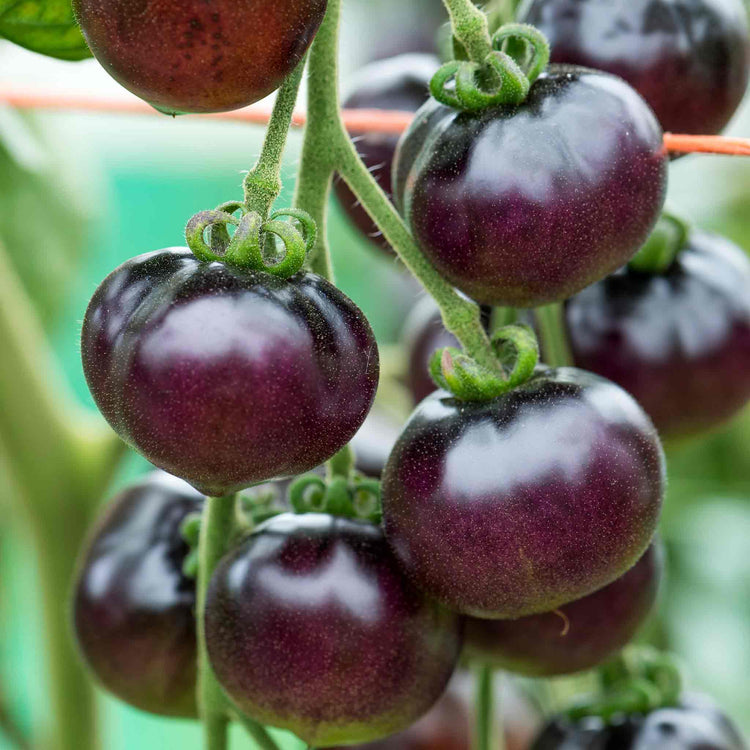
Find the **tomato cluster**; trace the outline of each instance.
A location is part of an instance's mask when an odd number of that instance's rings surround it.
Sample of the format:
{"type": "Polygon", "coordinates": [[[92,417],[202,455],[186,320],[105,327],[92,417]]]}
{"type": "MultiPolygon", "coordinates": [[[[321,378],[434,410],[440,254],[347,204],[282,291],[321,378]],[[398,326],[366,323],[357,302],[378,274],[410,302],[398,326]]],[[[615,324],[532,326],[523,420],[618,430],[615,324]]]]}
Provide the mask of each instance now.
{"type": "MultiPolygon", "coordinates": [[[[745,87],[747,32],[728,3],[607,2],[531,1],[522,13],[551,36],[553,60],[591,66],[553,65],[529,78],[521,100],[471,107],[461,61],[447,65],[456,78],[442,94],[435,88],[435,60],[410,55],[372,66],[347,103],[353,107],[419,110],[401,141],[367,134],[356,143],[399,209],[421,251],[446,280],[478,304],[522,308],[566,302],[565,321],[575,367],[538,365],[529,328],[500,329],[491,342],[497,373],[470,361],[429,303],[409,326],[407,383],[418,405],[395,441],[381,432],[359,433],[364,473],[382,477],[382,485],[351,468],[320,471],[362,429],[379,385],[379,351],[365,315],[331,282],[304,269],[285,278],[179,248],[139,255],[113,271],[99,286],[86,312],[82,334],[83,369],[98,407],[123,440],[157,466],[186,481],[176,486],[158,474],[125,491],[111,506],[84,553],[75,599],[76,632],[84,657],[103,685],[134,706],[165,715],[195,716],[195,537],[184,520],[202,509],[201,495],[224,496],[255,486],[244,519],[263,521],[234,541],[208,581],[204,625],[209,663],[235,710],[260,722],[291,730],[313,747],[371,742],[408,728],[440,698],[461,657],[531,676],[565,675],[598,666],[632,639],[654,604],[663,566],[656,532],[665,488],[665,460],[657,430],[668,435],[699,432],[732,415],[750,398],[750,264],[739,249],[722,238],[692,229],[675,241],[666,262],[648,267],[643,256],[663,207],[669,163],[661,128],[718,130],[727,122],[745,87]],[[680,19],[659,36],[656,56],[635,55],[655,42],[648,23],[660,9],[680,19]],[[313,471],[317,475],[284,485],[279,507],[259,504],[267,483],[313,471]],[[601,17],[618,30],[616,62],[601,17]],[[382,498],[381,506],[363,513],[358,503],[382,498]]],[[[325,10],[324,0],[165,3],[147,0],[137,15],[121,0],[76,0],[78,17],[95,54],[116,77],[165,112],[236,108],[277,88],[308,47],[325,10]],[[262,12],[263,35],[253,26],[262,12]]],[[[689,704],[597,727],[556,721],[544,730],[535,748],[656,748],[662,734],[681,737],[675,747],[733,747],[730,728],[713,715],[699,728],[690,721],[705,709],[689,704]]],[[[374,235],[373,224],[342,185],[338,196],[364,234],[374,235]]],[[[498,42],[494,61],[511,57],[498,42]]]]}

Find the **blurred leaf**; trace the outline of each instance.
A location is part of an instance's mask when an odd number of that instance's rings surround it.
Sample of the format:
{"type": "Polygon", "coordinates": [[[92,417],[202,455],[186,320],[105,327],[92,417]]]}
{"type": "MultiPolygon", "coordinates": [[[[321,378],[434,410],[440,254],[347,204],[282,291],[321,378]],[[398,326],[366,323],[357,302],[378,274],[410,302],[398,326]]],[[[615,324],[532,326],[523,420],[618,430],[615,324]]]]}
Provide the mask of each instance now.
{"type": "Polygon", "coordinates": [[[21,46],[33,51],[63,60],[74,61],[89,58],[91,54],[74,17],[70,0],[0,0],[0,35],[21,46]]]}
{"type": "Polygon", "coordinates": [[[35,129],[32,119],[13,110],[0,108],[0,239],[9,253],[11,260],[35,306],[45,327],[49,330],[62,306],[66,302],[72,284],[76,279],[79,259],[83,251],[87,224],[85,212],[60,163],[35,129]]]}

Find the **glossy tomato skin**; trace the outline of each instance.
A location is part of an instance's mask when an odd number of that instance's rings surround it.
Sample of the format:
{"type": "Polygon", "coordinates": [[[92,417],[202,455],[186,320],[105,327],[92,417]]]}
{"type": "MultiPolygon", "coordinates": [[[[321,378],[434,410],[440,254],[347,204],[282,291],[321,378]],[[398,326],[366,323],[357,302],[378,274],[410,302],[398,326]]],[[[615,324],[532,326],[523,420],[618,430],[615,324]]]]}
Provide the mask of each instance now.
{"type": "Polygon", "coordinates": [[[664,486],[664,458],[656,432],[645,413],[626,392],[608,381],[573,368],[540,371],[525,384],[488,403],[461,402],[439,390],[418,405],[391,454],[383,476],[383,512],[386,534],[406,570],[424,591],[458,612],[482,618],[509,619],[546,612],[596,591],[625,573],[644,553],[656,529],[664,486]]]}
{"type": "Polygon", "coordinates": [[[548,677],[579,672],[597,666],[629,642],[650,612],[656,599],[663,566],[662,550],[653,543],[634,567],[613,582],[592,594],[562,606],[557,611],[511,620],[489,620],[466,618],[465,649],[471,657],[505,670],[533,677],[548,677]]]}
{"type": "Polygon", "coordinates": [[[622,77],[640,93],[652,107],[664,130],[678,133],[715,134],[724,128],[742,101],[748,83],[748,28],[745,8],[740,0],[619,0],[603,3],[598,0],[529,0],[520,11],[520,19],[539,28],[550,41],[553,62],[575,64],[606,71],[622,77]]]}
{"type": "Polygon", "coordinates": [[[103,415],[122,438],[154,464],[190,482],[207,495],[222,495],[268,479],[301,474],[326,460],[348,442],[365,419],[374,398],[379,372],[377,347],[369,324],[355,305],[333,285],[313,274],[299,274],[286,281],[264,273],[235,271],[220,263],[201,263],[185,248],[140,255],[117,268],[98,288],[86,312],[82,334],[83,367],[89,387],[103,415]]]}
{"type": "Polygon", "coordinates": [[[74,0],[74,11],[91,51],[105,69],[123,86],[161,111],[170,114],[229,111],[254,103],[276,90],[298,63],[311,43],[325,13],[327,1],[321,0],[211,0],[74,0]]]}
{"type": "Polygon", "coordinates": [[[181,523],[187,515],[202,511],[203,499],[189,484],[158,471],[123,491],[113,500],[96,526],[81,556],[73,603],[74,632],[85,662],[101,684],[120,699],[142,710],[166,716],[197,717],[195,696],[196,682],[195,581],[183,575],[182,566],[189,549],[180,532],[181,523]]]}
{"type": "Polygon", "coordinates": [[[566,304],[567,327],[576,365],[615,381],[633,395],[650,416],[662,435],[672,437],[691,435],[716,426],[740,410],[750,398],[750,263],[742,250],[722,237],[694,229],[673,264],[662,274],[646,274],[627,268],[581,292],[566,304]]]}
{"type": "MultiPolygon", "coordinates": [[[[433,55],[412,53],[374,62],[368,65],[359,72],[357,82],[351,93],[342,103],[346,109],[365,109],[415,112],[429,99],[429,81],[439,66],[439,59],[433,55]]],[[[356,147],[362,159],[388,197],[392,198],[391,172],[399,136],[395,134],[352,132],[356,147]]],[[[341,206],[361,233],[382,249],[392,251],[388,243],[343,179],[339,178],[335,184],[335,191],[341,206]]]]}
{"type": "Polygon", "coordinates": [[[660,128],[651,110],[634,90],[619,79],[606,74],[573,67],[553,67],[535,82],[526,101],[518,107],[502,106],[479,114],[461,113],[431,100],[421,109],[398,147],[393,174],[395,200],[422,250],[439,271],[455,286],[480,303],[527,308],[563,300],[625,264],[643,244],[658,216],[664,201],[668,161],[660,128]]]}
{"type": "Polygon", "coordinates": [[[659,709],[645,716],[632,716],[606,727],[599,719],[588,719],[574,726],[563,719],[554,719],[544,728],[532,746],[531,750],[746,750],[747,745],[730,719],[718,709],[712,701],[700,695],[686,695],[679,706],[659,709]]]}
{"type": "Polygon", "coordinates": [[[404,577],[378,526],[319,514],[294,515],[284,514],[262,524],[250,538],[221,562],[209,585],[206,613],[206,634],[209,656],[219,682],[238,708],[261,722],[289,729],[314,747],[367,742],[406,728],[431,707],[443,692],[456,664],[461,646],[460,619],[421,596],[404,577]]]}

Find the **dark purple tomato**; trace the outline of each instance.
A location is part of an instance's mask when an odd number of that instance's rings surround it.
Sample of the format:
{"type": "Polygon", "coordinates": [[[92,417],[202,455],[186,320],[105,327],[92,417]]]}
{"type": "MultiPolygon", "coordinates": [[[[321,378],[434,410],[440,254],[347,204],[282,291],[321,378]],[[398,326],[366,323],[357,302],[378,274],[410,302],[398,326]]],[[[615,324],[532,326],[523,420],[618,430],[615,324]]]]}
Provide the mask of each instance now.
{"type": "Polygon", "coordinates": [[[458,343],[455,337],[445,329],[439,309],[431,297],[424,297],[413,309],[404,325],[403,339],[408,359],[406,371],[406,385],[417,403],[436,390],[436,386],[429,373],[430,360],[437,349],[450,346],[457,347],[458,343]]]}
{"type": "Polygon", "coordinates": [[[122,491],[111,503],[97,524],[82,554],[73,602],[74,631],[81,652],[89,668],[104,687],[122,700],[140,709],[165,716],[192,717],[197,715],[195,698],[196,680],[195,581],[185,576],[181,567],[190,549],[180,534],[180,526],[188,514],[202,511],[203,497],[181,480],[159,472],[122,491]]]}
{"type": "Polygon", "coordinates": [[[658,545],[652,544],[636,565],[612,583],[590,595],[562,606],[557,611],[511,620],[493,620],[466,618],[465,649],[471,657],[511,672],[536,677],[546,677],[573,673],[593,668],[626,645],[635,634],[651,610],[656,598],[663,567],[662,553],[658,545]]]}
{"type": "Polygon", "coordinates": [[[556,0],[529,0],[520,11],[520,19],[539,28],[550,41],[553,62],[575,64],[598,69],[620,76],[636,89],[651,106],[665,131],[699,134],[715,134],[723,129],[739,106],[747,87],[749,43],[746,10],[740,0],[556,0]]]}
{"type": "Polygon", "coordinates": [[[545,727],[532,746],[532,750],[746,750],[747,745],[731,720],[717,708],[713,702],[702,696],[684,696],[679,706],[656,710],[645,716],[633,716],[607,726],[599,719],[591,718],[574,725],[563,719],[554,719],[545,727]]]}
{"type": "MultiPolygon", "coordinates": [[[[438,57],[426,54],[405,54],[372,63],[361,70],[351,94],[344,100],[343,107],[350,109],[376,109],[415,112],[429,99],[429,81],[439,67],[438,57]]],[[[391,199],[392,195],[391,172],[395,152],[399,139],[399,135],[361,132],[352,132],[358,153],[381,187],[391,199]]],[[[338,200],[349,217],[363,234],[383,249],[392,250],[379,230],[343,179],[337,179],[335,189],[338,200]]]]}
{"type": "Polygon", "coordinates": [[[301,474],[322,463],[344,446],[361,426],[371,406],[378,381],[378,351],[372,332],[361,311],[334,286],[314,274],[299,274],[286,281],[265,273],[236,271],[221,263],[201,263],[186,249],[172,249],[138,256],[119,267],[102,282],[85,313],[82,336],[82,353],[85,376],[98,407],[118,434],[152,463],[190,482],[206,494],[224,494],[272,478],[301,474]]]}
{"type": "Polygon", "coordinates": [[[91,51],[105,69],[123,86],[161,111],[169,114],[228,111],[254,103],[277,89],[302,58],[322,21],[327,4],[325,0],[140,0],[73,0],[74,11],[91,51]]]}
{"type": "Polygon", "coordinates": [[[280,515],[261,525],[250,538],[221,562],[210,583],[206,610],[206,638],[211,663],[221,685],[240,710],[263,723],[288,729],[314,747],[367,742],[404,729],[427,711],[442,693],[454,669],[461,647],[460,619],[426,599],[405,579],[378,526],[319,514],[280,515]]]}
{"type": "Polygon", "coordinates": [[[567,327],[576,365],[613,380],[635,396],[664,436],[686,436],[715,426],[739,411],[750,399],[750,263],[741,249],[719,236],[694,229],[673,264],[662,274],[649,274],[626,268],[575,296],[566,306],[567,327]]]}
{"type": "Polygon", "coordinates": [[[651,110],[634,90],[614,76],[579,68],[554,66],[535,82],[526,101],[519,106],[502,106],[478,114],[462,113],[431,100],[421,109],[399,145],[394,165],[393,184],[395,200],[425,255],[452,284],[480,303],[528,308],[562,300],[624,265],[642,245],[659,215],[664,200],[668,161],[660,128],[651,110]]]}
{"type": "Polygon", "coordinates": [[[383,477],[383,511],[386,534],[404,567],[424,591],[458,612],[484,618],[511,619],[552,610],[608,585],[634,565],[648,547],[657,524],[664,487],[664,460],[658,436],[647,416],[626,392],[601,377],[572,368],[541,370],[523,385],[487,403],[461,402],[440,390],[423,400],[412,415],[390,457],[383,477]]]}

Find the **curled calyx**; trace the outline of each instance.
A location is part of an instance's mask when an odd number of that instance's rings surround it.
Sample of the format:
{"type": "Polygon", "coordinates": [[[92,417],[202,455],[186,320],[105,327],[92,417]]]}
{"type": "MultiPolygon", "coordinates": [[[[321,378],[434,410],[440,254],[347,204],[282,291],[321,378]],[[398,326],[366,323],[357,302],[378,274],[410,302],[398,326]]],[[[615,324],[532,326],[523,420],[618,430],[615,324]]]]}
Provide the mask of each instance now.
{"type": "Polygon", "coordinates": [[[464,352],[454,347],[446,347],[435,351],[430,362],[430,374],[437,386],[449,392],[457,398],[466,401],[489,401],[526,382],[534,373],[539,360],[539,345],[533,329],[525,325],[515,324],[502,327],[492,335],[491,342],[499,366],[495,369],[480,364],[464,352]]]}
{"type": "Polygon", "coordinates": [[[672,655],[644,646],[630,646],[613,660],[599,669],[600,690],[597,694],[585,697],[575,703],[565,712],[570,720],[579,721],[588,717],[600,717],[605,723],[617,716],[636,714],[646,714],[659,709],[678,705],[682,689],[682,679],[679,666],[672,655]]]}
{"type": "Polygon", "coordinates": [[[207,262],[221,262],[240,269],[265,272],[283,278],[291,277],[303,268],[308,254],[315,245],[317,233],[316,223],[308,213],[299,209],[282,209],[274,212],[266,219],[240,202],[227,202],[212,210],[201,211],[193,216],[188,222],[185,233],[187,245],[198,259],[207,262]],[[277,252],[277,238],[283,246],[283,253],[279,256],[277,252]],[[230,226],[235,228],[232,235],[229,231],[230,226]]]}
{"type": "Polygon", "coordinates": [[[289,490],[289,501],[295,513],[325,513],[335,516],[362,520],[379,523],[382,517],[380,481],[363,476],[357,472],[353,472],[348,476],[335,476],[324,478],[315,474],[303,475],[293,482],[289,490]]]}
{"type": "Polygon", "coordinates": [[[499,28],[492,36],[491,48],[482,60],[470,60],[460,43],[454,42],[455,59],[444,64],[433,77],[430,84],[430,90],[433,97],[443,104],[463,111],[477,112],[490,107],[502,105],[518,105],[524,101],[532,85],[547,66],[550,56],[550,48],[545,36],[535,27],[524,24],[508,24],[499,28]]]}

